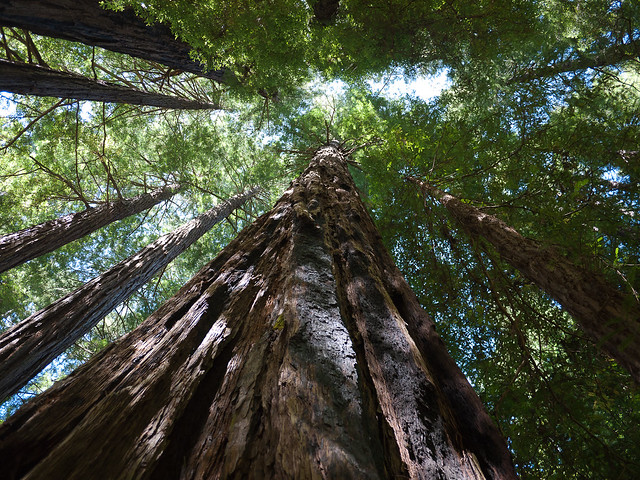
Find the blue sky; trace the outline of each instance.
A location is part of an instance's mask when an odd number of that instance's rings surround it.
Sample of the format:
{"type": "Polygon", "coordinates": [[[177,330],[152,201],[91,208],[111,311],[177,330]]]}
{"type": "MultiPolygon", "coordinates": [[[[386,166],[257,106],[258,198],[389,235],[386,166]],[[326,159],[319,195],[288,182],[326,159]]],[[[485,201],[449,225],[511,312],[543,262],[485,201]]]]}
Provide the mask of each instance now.
{"type": "Polygon", "coordinates": [[[447,70],[443,70],[434,75],[421,76],[408,80],[404,75],[398,74],[391,77],[388,76],[379,80],[373,80],[368,82],[373,91],[378,93],[387,97],[397,98],[407,95],[415,96],[425,101],[429,101],[438,96],[442,90],[446,88],[450,85],[450,81],[447,76],[447,70]]]}

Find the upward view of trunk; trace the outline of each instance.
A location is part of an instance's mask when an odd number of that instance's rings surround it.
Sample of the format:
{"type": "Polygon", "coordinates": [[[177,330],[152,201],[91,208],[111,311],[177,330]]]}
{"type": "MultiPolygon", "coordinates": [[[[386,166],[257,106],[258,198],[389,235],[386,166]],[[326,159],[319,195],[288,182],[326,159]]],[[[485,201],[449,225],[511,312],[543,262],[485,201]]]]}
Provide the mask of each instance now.
{"type": "Polygon", "coordinates": [[[496,217],[482,212],[476,208],[418,179],[410,177],[411,181],[418,184],[425,193],[440,201],[465,230],[490,242],[502,258],[562,305],[601,348],[628,370],[636,382],[640,384],[640,305],[632,295],[626,294],[611,286],[601,277],[574,264],[551,249],[542,247],[536,242],[523,236],[496,217]]]}
{"type": "Polygon", "coordinates": [[[627,43],[611,46],[594,55],[587,56],[585,55],[575,59],[556,62],[547,66],[537,67],[533,67],[524,71],[513,77],[512,82],[521,82],[558,75],[559,74],[616,65],[624,61],[638,59],[640,56],[640,40],[634,40],[627,43]]]}
{"type": "Polygon", "coordinates": [[[146,92],[99,80],[95,80],[72,73],[53,70],[49,68],[33,64],[11,62],[0,58],[0,91],[5,91],[20,94],[66,98],[104,102],[123,103],[132,105],[151,106],[172,109],[214,109],[219,107],[212,104],[156,93],[146,92]]]}
{"type": "Polygon", "coordinates": [[[0,426],[0,453],[6,478],[47,479],[86,479],[96,472],[109,479],[310,478],[345,479],[516,478],[506,446],[465,377],[448,354],[431,321],[393,263],[359,197],[342,154],[334,144],[319,149],[310,164],[271,210],[242,232],[233,242],[140,326],[25,406],[0,426]]]}
{"type": "Polygon", "coordinates": [[[155,191],[130,199],[125,199],[100,205],[82,212],[70,214],[0,237],[0,273],[45,254],[49,253],[66,244],[83,237],[113,222],[141,212],[150,208],[157,204],[170,198],[179,190],[176,186],[171,187],[164,187],[155,191]]]}
{"type": "Polygon", "coordinates": [[[234,196],[168,234],[161,237],[138,252],[54,303],[7,330],[0,337],[0,400],[13,395],[41,370],[99,322],[104,317],[215,225],[224,219],[260,190],[256,188],[234,196]]]}
{"type": "Polygon", "coordinates": [[[175,69],[193,73],[221,82],[229,81],[229,75],[222,70],[206,71],[202,64],[192,60],[190,56],[191,46],[177,39],[168,27],[163,25],[148,25],[130,10],[118,12],[105,10],[100,6],[101,0],[4,0],[0,4],[0,25],[20,28],[42,35],[83,43],[159,63],[175,69]]]}

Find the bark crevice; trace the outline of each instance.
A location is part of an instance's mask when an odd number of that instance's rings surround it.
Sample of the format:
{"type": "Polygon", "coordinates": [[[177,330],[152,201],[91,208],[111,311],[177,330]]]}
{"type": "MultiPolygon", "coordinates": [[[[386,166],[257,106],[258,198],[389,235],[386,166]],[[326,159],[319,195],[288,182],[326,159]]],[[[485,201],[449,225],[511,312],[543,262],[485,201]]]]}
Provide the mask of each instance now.
{"type": "Polygon", "coordinates": [[[233,356],[233,351],[237,342],[229,340],[216,357],[198,386],[193,393],[183,412],[166,441],[167,442],[159,459],[149,478],[172,480],[182,477],[182,468],[203,432],[210,407],[222,384],[229,364],[233,356]]]}

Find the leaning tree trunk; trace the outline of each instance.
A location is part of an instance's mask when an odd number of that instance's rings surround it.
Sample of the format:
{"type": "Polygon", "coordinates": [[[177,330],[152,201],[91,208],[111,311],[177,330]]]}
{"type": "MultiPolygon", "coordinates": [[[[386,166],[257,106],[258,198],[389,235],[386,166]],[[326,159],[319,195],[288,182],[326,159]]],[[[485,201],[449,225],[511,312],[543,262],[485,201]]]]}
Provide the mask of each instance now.
{"type": "Polygon", "coordinates": [[[175,69],[189,72],[224,83],[234,76],[222,70],[206,71],[201,63],[191,60],[190,53],[192,48],[187,44],[177,39],[167,26],[158,24],[149,26],[130,9],[119,12],[105,10],[100,5],[100,0],[3,0],[0,4],[0,25],[21,28],[42,35],[74,41],[141,58],[162,64],[175,69]]]}
{"type": "Polygon", "coordinates": [[[152,207],[157,204],[170,198],[178,191],[179,187],[172,186],[159,189],[136,197],[103,204],[78,213],[73,213],[0,237],[0,273],[45,254],[51,252],[64,245],[89,234],[113,222],[141,212],[152,207]]]}
{"type": "Polygon", "coordinates": [[[21,409],[0,427],[0,448],[5,476],[32,479],[85,479],[98,470],[104,478],[202,479],[217,478],[365,479],[386,478],[515,478],[507,447],[470,385],[448,354],[431,321],[393,263],[360,199],[340,151],[332,145],[319,149],[306,171],[295,181],[272,210],[242,232],[229,246],[139,327],[21,409]]]}
{"type": "Polygon", "coordinates": [[[640,56],[640,40],[634,40],[627,43],[613,45],[595,54],[581,54],[578,58],[569,60],[555,62],[549,65],[536,67],[530,67],[520,72],[511,79],[511,82],[524,82],[554,76],[564,73],[590,69],[595,69],[607,66],[614,66],[626,61],[637,60],[640,56]]]}
{"type": "Polygon", "coordinates": [[[151,106],[172,109],[215,109],[220,107],[213,104],[151,92],[147,92],[99,80],[94,80],[77,74],[55,70],[34,64],[11,62],[0,58],[0,90],[18,94],[55,97],[146,106],[151,106]]]}
{"type": "Polygon", "coordinates": [[[608,284],[601,276],[577,266],[553,250],[523,236],[496,217],[482,212],[476,208],[414,177],[407,177],[422,188],[425,193],[441,202],[466,231],[486,239],[496,250],[502,258],[562,305],[601,348],[628,370],[636,382],[640,383],[640,304],[633,296],[622,292],[608,284]]]}
{"type": "Polygon", "coordinates": [[[258,187],[234,196],[168,234],[161,237],[138,252],[85,284],[81,287],[9,329],[0,336],[0,400],[14,394],[41,370],[99,322],[104,317],[215,225],[224,219],[258,192],[258,187]]]}

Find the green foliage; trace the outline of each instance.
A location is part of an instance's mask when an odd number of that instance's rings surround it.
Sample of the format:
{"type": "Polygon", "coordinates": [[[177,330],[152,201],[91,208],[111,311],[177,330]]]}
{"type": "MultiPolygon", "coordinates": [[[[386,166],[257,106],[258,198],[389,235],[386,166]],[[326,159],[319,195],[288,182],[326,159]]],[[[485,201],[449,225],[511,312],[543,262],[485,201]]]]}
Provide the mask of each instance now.
{"type": "Polygon", "coordinates": [[[289,87],[319,74],[329,78],[339,77],[353,80],[365,74],[379,73],[393,66],[402,68],[409,72],[434,69],[433,63],[450,65],[458,62],[469,51],[485,56],[487,52],[507,44],[516,33],[521,35],[531,29],[533,11],[529,2],[502,0],[489,2],[388,0],[384,2],[371,2],[360,0],[342,0],[335,15],[327,21],[317,19],[313,9],[314,1],[286,0],[272,0],[265,2],[193,0],[151,0],[143,3],[135,0],[108,0],[103,3],[109,8],[119,10],[130,7],[150,24],[160,22],[169,25],[176,36],[194,47],[193,56],[212,68],[231,70],[242,88],[268,96],[288,91],[289,87]]]}
{"type": "Polygon", "coordinates": [[[627,156],[638,151],[637,84],[628,73],[624,83],[615,78],[599,79],[590,86],[570,93],[559,105],[557,97],[545,97],[529,86],[514,85],[507,96],[504,85],[485,83],[486,90],[474,93],[467,83],[456,84],[429,105],[416,100],[390,102],[372,97],[383,126],[385,143],[361,158],[368,180],[370,208],[391,253],[437,325],[455,359],[466,372],[508,439],[522,478],[612,478],[633,478],[637,469],[637,430],[640,393],[620,367],[600,354],[597,347],[551,299],[502,261],[482,239],[468,237],[438,203],[426,199],[402,178],[406,175],[417,175],[498,216],[524,234],[564,253],[577,263],[600,272],[621,289],[637,293],[638,242],[630,232],[637,231],[638,188],[635,167],[627,156]]]}
{"type": "MultiPolygon", "coordinates": [[[[633,1],[383,1],[342,0],[329,18],[319,18],[312,1],[272,0],[265,2],[220,1],[113,0],[105,3],[115,9],[131,6],[149,22],[161,21],[194,47],[194,56],[213,68],[226,68],[239,82],[224,88],[184,75],[171,76],[160,67],[90,47],[33,36],[43,60],[54,67],[123,84],[220,103],[227,112],[174,112],[38,98],[19,98],[15,116],[0,120],[0,233],[7,233],[121,195],[129,197],[167,183],[179,182],[185,189],[169,203],[124,220],[0,276],[1,329],[8,327],[231,194],[258,183],[265,188],[264,201],[256,202],[205,236],[81,340],[0,411],[3,415],[142,321],[282,192],[316,147],[336,139],[352,152],[353,174],[387,246],[448,345],[451,353],[473,384],[507,438],[521,478],[633,478],[639,468],[640,393],[627,374],[592,343],[560,307],[498,256],[484,240],[465,235],[439,204],[426,199],[403,177],[414,174],[506,221],[524,235],[605,276],[609,282],[637,297],[639,290],[640,73],[635,46],[640,39],[640,5],[633,1]],[[409,97],[389,99],[372,92],[367,81],[379,74],[413,76],[440,71],[446,66],[452,85],[431,102],[409,97]]],[[[6,45],[25,62],[30,56],[24,32],[6,29],[6,45]]]]}

